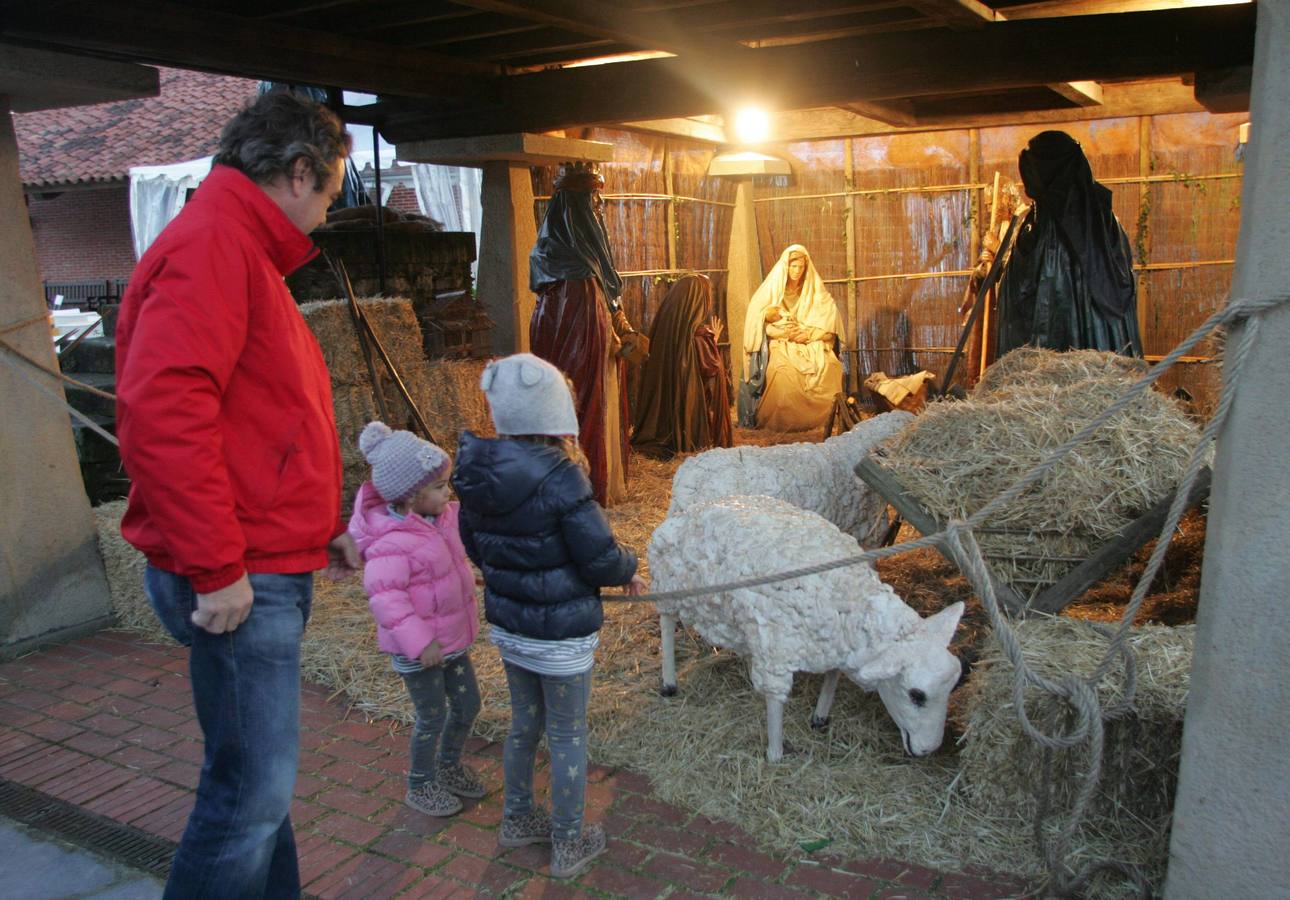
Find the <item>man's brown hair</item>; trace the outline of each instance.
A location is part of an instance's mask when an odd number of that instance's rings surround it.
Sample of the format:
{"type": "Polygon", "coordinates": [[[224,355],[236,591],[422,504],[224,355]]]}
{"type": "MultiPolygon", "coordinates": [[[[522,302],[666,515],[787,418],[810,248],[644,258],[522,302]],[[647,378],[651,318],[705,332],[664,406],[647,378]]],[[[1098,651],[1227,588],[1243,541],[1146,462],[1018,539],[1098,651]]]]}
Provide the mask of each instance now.
{"type": "Polygon", "coordinates": [[[214,163],[231,166],[241,171],[258,184],[267,184],[279,175],[290,175],[297,159],[305,159],[314,175],[314,190],[323,190],[338,158],[348,157],[353,142],[340,119],[324,106],[285,90],[275,90],[264,94],[229,121],[223,130],[214,163]]]}

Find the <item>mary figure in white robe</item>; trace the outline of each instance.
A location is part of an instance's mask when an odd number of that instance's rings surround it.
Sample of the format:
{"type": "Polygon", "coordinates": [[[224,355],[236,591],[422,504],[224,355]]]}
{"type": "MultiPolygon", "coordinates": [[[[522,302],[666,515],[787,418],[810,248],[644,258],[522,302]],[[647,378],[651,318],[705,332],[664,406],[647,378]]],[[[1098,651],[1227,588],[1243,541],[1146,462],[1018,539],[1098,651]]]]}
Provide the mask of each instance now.
{"type": "Polygon", "coordinates": [[[744,343],[747,379],[740,385],[738,409],[741,426],[790,432],[823,427],[836,395],[843,390],[843,369],[834,348],[843,327],[838,309],[803,245],[789,245],[750,300],[745,318],[744,343]]]}

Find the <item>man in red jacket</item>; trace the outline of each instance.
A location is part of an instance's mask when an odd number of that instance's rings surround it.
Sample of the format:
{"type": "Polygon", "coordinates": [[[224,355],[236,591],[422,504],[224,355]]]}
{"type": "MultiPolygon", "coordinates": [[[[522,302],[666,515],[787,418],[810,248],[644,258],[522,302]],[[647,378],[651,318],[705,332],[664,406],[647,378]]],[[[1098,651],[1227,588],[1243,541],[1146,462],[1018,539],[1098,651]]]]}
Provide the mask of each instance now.
{"type": "Polygon", "coordinates": [[[340,517],[341,462],[326,363],[282,279],[318,253],[307,235],[320,224],[340,188],[350,140],[341,122],[325,108],[282,91],[264,95],[225,126],[213,169],[187,205],[141,258],[122,303],[117,334],[118,431],[123,461],[133,483],[121,533],[149,559],[144,583],[157,615],[175,637],[189,647],[194,703],[206,744],[196,803],[172,866],[166,897],[293,897],[301,892],[289,811],[294,788],[299,740],[299,649],[312,598],[312,571],[325,567],[337,578],[359,563],[340,517]]]}

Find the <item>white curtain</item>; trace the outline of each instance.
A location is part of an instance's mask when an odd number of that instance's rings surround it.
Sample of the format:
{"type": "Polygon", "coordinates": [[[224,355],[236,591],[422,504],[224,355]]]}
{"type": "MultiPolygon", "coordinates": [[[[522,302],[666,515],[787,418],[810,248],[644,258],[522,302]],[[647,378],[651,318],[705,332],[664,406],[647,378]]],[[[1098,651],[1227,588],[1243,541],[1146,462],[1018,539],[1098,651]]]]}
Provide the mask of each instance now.
{"type": "MultiPolygon", "coordinates": [[[[482,219],[481,188],[482,170],[478,168],[414,164],[412,170],[415,189],[422,213],[440,221],[447,231],[468,231],[474,234],[478,254],[482,219]]],[[[472,265],[472,278],[477,272],[477,262],[472,265]]]]}
{"type": "Polygon", "coordinates": [[[153,241],[184,206],[189,192],[197,186],[210,171],[211,157],[170,165],[133,167],[129,170],[130,184],[130,211],[133,243],[136,259],[140,258],[153,241]]]}

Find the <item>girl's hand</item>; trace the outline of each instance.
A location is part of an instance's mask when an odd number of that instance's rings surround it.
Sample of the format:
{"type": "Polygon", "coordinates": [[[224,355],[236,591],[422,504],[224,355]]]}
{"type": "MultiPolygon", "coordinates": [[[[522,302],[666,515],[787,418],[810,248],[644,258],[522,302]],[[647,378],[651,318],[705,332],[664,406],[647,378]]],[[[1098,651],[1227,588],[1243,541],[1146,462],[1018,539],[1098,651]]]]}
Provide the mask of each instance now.
{"type": "Polygon", "coordinates": [[[442,648],[439,642],[436,640],[430,643],[422,652],[419,658],[419,662],[423,667],[428,668],[434,667],[442,664],[443,660],[442,648]]]}
{"type": "Polygon", "coordinates": [[[637,574],[627,584],[623,585],[624,593],[630,596],[638,596],[646,593],[649,587],[648,583],[641,575],[637,574]]]}

